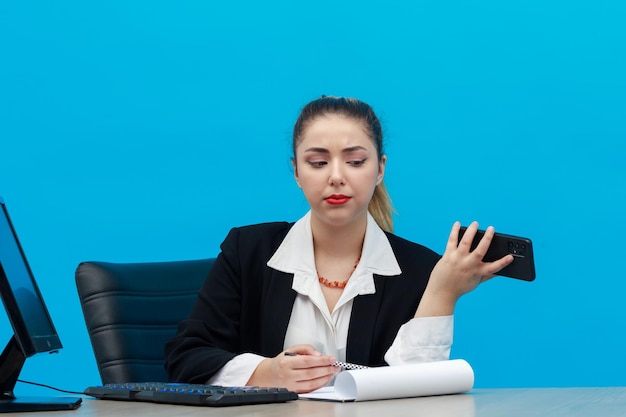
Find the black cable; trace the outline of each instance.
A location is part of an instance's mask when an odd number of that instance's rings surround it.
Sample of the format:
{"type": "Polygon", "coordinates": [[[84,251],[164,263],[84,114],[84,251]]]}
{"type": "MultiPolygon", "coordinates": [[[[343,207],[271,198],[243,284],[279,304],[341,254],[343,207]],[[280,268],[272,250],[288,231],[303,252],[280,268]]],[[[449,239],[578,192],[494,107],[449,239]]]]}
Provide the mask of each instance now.
{"type": "Polygon", "coordinates": [[[84,392],[80,392],[65,390],[51,386],[39,383],[23,380],[18,379],[17,382],[38,386],[50,389],[61,392],[70,394],[85,395],[85,393],[84,392]]]}

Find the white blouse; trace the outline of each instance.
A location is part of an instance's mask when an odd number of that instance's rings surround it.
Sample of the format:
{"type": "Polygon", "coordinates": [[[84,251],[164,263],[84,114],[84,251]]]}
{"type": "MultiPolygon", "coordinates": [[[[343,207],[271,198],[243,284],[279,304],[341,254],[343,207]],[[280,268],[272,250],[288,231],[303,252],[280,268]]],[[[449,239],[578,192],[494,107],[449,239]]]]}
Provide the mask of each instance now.
{"type": "MultiPolygon", "coordinates": [[[[277,250],[267,264],[271,268],[294,275],[292,289],[297,292],[284,343],[284,349],[297,344],[310,344],[323,354],[332,356],[341,361],[346,361],[347,336],[353,301],[356,296],[375,293],[373,274],[381,276],[398,276],[401,271],[387,237],[369,213],[361,258],[332,313],[328,308],[319,283],[315,266],[312,233],[310,225],[311,212],[309,212],[294,224],[277,250]]],[[[392,345],[385,354],[385,361],[392,366],[449,359],[453,330],[453,315],[440,317],[415,318],[402,325],[392,345]]],[[[227,386],[244,386],[258,365],[265,357],[250,353],[243,353],[232,359],[206,383],[227,386]]]]}

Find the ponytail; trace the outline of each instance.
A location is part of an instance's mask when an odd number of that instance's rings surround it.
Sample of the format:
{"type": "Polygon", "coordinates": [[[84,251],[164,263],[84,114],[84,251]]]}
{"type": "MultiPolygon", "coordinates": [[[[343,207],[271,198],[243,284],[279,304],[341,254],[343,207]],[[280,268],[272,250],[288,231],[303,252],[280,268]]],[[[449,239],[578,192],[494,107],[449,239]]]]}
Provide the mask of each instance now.
{"type": "Polygon", "coordinates": [[[383,181],[375,187],[374,193],[369,203],[368,210],[380,228],[387,232],[393,232],[393,222],[392,213],[395,211],[392,204],[389,194],[383,181]]]}

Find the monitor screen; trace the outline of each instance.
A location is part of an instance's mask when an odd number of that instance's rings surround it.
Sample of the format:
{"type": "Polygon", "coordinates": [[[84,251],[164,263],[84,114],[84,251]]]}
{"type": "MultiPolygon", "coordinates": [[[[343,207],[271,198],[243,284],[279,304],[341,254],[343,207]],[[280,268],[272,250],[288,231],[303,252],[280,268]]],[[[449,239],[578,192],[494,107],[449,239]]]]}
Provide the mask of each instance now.
{"type": "Polygon", "coordinates": [[[4,202],[0,198],[0,293],[15,334],[15,338],[26,356],[30,356],[36,353],[54,351],[62,347],[58,336],[20,244],[11,222],[4,202]]]}
{"type": "Polygon", "coordinates": [[[62,347],[58,336],[10,219],[4,202],[0,196],[0,294],[14,332],[0,356],[0,413],[13,412],[45,411],[75,409],[82,403],[81,397],[15,397],[13,390],[26,359],[36,353],[55,352],[62,347]]]}

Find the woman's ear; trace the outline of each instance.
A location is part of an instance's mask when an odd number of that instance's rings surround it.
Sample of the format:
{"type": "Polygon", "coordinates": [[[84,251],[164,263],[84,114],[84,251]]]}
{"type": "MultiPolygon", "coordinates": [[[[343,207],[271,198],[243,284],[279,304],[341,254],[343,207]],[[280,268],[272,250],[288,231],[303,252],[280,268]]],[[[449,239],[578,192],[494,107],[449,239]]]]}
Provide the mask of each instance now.
{"type": "Polygon", "coordinates": [[[381,183],[383,179],[384,175],[387,158],[386,155],[382,155],[379,162],[379,169],[377,181],[377,185],[381,183]]]}
{"type": "Polygon", "coordinates": [[[296,158],[292,158],[291,161],[294,173],[294,178],[299,188],[301,188],[298,175],[297,166],[295,159],[296,158]]]}

